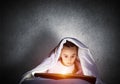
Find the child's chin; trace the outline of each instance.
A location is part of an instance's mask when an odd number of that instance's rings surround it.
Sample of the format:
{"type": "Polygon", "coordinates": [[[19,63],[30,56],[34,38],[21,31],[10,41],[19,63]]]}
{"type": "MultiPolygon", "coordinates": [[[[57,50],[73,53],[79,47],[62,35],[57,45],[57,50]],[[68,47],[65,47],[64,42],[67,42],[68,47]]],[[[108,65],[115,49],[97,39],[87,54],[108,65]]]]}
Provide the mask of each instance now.
{"type": "Polygon", "coordinates": [[[69,66],[67,67],[74,65],[72,64],[67,64],[64,66],[69,66]]]}

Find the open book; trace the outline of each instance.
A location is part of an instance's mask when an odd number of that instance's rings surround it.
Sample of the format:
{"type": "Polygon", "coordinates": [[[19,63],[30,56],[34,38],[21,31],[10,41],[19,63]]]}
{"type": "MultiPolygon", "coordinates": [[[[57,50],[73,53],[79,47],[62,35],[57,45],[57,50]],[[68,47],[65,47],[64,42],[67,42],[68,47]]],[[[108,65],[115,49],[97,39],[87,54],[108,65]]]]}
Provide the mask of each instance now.
{"type": "Polygon", "coordinates": [[[87,76],[83,75],[85,76],[81,75],[83,76],[72,74],[64,74],[50,73],[35,73],[34,76],[37,77],[48,78],[57,80],[64,79],[80,79],[85,80],[91,83],[91,84],[95,84],[96,80],[96,78],[92,76],[87,76]]]}

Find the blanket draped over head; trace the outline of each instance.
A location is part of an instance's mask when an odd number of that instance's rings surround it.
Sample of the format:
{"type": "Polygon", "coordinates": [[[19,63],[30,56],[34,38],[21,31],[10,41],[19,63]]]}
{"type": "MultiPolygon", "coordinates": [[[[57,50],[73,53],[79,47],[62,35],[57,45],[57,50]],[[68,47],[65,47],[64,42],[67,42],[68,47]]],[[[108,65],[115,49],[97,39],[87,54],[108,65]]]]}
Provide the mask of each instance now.
{"type": "Polygon", "coordinates": [[[57,46],[54,51],[54,52],[51,53],[49,57],[44,60],[43,62],[33,69],[29,71],[23,75],[23,80],[22,78],[21,82],[28,78],[30,78],[34,77],[34,73],[44,73],[49,69],[56,64],[60,56],[61,50],[63,48],[63,44],[67,42],[65,41],[69,41],[73,43],[77,46],[78,46],[78,57],[80,61],[82,69],[84,75],[91,76],[97,77],[96,78],[96,84],[102,84],[100,79],[99,79],[96,65],[94,60],[88,48],[89,47],[86,47],[83,43],[78,40],[74,38],[68,37],[64,38],[63,38],[57,46]]]}

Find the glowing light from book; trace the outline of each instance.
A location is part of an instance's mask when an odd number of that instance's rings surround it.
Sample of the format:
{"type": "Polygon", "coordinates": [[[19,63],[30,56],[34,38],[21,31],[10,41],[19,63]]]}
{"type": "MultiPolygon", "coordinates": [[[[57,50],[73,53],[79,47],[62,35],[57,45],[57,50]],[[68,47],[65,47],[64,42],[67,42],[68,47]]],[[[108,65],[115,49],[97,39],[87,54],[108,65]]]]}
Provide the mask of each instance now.
{"type": "Polygon", "coordinates": [[[61,74],[68,74],[66,70],[62,70],[64,71],[61,71],[61,74]]]}

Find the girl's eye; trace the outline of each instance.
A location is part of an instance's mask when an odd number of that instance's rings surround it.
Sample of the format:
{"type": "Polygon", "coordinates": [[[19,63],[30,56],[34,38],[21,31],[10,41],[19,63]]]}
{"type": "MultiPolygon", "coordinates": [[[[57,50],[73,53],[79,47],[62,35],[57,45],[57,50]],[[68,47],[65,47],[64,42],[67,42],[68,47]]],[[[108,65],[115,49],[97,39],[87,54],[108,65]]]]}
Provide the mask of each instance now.
{"type": "Polygon", "coordinates": [[[66,55],[63,57],[67,58],[69,56],[66,55]]]}
{"type": "Polygon", "coordinates": [[[74,58],[76,56],[71,56],[71,58],[74,58]]]}

